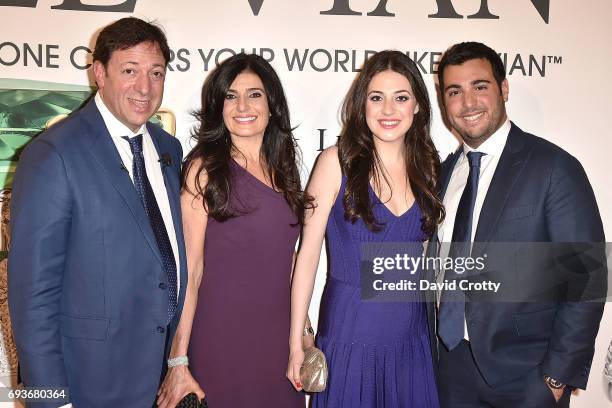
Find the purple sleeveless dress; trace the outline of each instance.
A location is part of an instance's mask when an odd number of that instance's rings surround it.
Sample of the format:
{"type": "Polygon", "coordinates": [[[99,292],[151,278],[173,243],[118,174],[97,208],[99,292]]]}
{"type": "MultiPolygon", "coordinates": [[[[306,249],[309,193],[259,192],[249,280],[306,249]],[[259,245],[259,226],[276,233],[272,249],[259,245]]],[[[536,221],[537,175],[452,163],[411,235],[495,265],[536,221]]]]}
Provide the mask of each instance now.
{"type": "Polygon", "coordinates": [[[231,164],[233,184],[230,200],[233,209],[247,213],[221,223],[209,218],[206,232],[204,252],[205,268],[199,292],[190,341],[189,354],[191,372],[203,389],[211,408],[236,408],[305,407],[304,395],[295,391],[285,376],[289,351],[288,343],[290,320],[290,275],[295,245],[300,229],[290,225],[296,223],[296,218],[281,193],[275,192],[232,160],[231,164]]]}
{"type": "Polygon", "coordinates": [[[326,236],[330,259],[330,269],[322,299],[317,344],[324,351],[329,367],[329,381],[326,391],[314,395],[312,408],[439,408],[431,357],[425,304],[419,301],[368,302],[361,300],[360,277],[360,262],[363,243],[412,243],[405,246],[417,258],[422,252],[421,210],[416,203],[398,218],[381,202],[370,188],[373,211],[377,221],[385,223],[380,232],[371,232],[360,219],[353,224],[345,220],[342,199],[347,178],[342,177],[341,187],[329,217],[326,236]]]}

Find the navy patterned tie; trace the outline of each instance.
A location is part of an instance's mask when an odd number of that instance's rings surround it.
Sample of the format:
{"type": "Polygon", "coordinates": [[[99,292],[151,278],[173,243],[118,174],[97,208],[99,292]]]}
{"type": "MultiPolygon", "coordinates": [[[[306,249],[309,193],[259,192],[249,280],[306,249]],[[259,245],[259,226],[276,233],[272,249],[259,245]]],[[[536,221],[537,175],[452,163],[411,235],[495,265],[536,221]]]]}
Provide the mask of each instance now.
{"type": "MultiPolygon", "coordinates": [[[[485,153],[472,151],[467,153],[470,168],[468,178],[457,209],[452,238],[451,246],[449,252],[449,258],[468,257],[470,253],[474,207],[477,193],[481,158],[485,153]]],[[[438,333],[442,341],[449,350],[454,349],[464,337],[465,305],[465,295],[460,289],[444,291],[441,298],[438,333]]],[[[453,273],[451,281],[456,279],[460,276],[453,273]]]]}
{"type": "Polygon", "coordinates": [[[136,190],[143,204],[153,230],[166,274],[168,281],[168,294],[169,298],[168,309],[168,321],[171,321],[175,313],[177,306],[177,273],[175,260],[170,241],[165,226],[164,221],[146,173],[145,163],[142,146],[142,135],[138,135],[131,138],[127,137],[123,137],[129,143],[133,156],[133,179],[136,190]]]}

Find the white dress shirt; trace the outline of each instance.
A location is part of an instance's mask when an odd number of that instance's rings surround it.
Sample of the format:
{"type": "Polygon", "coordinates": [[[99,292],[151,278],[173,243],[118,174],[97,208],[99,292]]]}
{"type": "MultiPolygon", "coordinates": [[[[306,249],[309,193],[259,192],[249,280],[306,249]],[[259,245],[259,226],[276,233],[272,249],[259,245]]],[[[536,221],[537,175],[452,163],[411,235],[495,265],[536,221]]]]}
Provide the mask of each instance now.
{"type": "MultiPolygon", "coordinates": [[[[481,209],[509,134],[511,126],[510,122],[507,118],[503,125],[481,145],[476,150],[463,143],[463,150],[456,162],[449,181],[443,200],[446,216],[438,229],[438,237],[442,244],[439,256],[443,259],[447,257],[450,248],[458,205],[469,175],[469,163],[466,155],[471,151],[477,151],[482,153],[478,185],[473,215],[471,234],[471,242],[474,241],[481,209]]],[[[464,338],[469,339],[466,325],[464,325],[464,338]]],[[[443,272],[439,278],[443,282],[443,272]]]]}
{"type": "Polygon", "coordinates": [[[153,191],[164,222],[165,227],[170,241],[176,265],[177,279],[177,297],[180,287],[180,266],[177,239],[169,201],[157,150],[148,132],[146,125],[144,125],[135,133],[117,119],[108,109],[104,103],[99,93],[97,93],[94,99],[97,107],[101,114],[107,128],[128,173],[133,183],[133,155],[130,148],[129,142],[122,138],[125,136],[132,137],[142,133],[143,139],[143,154],[147,176],[153,191]]]}

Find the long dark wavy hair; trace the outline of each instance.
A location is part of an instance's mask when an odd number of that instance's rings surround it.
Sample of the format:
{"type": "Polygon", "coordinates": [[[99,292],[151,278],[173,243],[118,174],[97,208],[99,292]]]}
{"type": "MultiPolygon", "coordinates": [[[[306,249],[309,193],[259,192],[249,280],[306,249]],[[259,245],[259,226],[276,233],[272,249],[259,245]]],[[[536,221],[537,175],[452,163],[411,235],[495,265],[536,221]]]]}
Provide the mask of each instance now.
{"type": "Polygon", "coordinates": [[[306,194],[301,186],[300,175],[297,163],[300,159],[299,150],[293,136],[287,102],[279,77],[269,63],[263,57],[241,53],[224,61],[210,74],[203,86],[201,98],[201,109],[194,114],[200,122],[191,136],[197,143],[184,160],[181,178],[182,188],[193,194],[196,198],[201,196],[209,217],[221,222],[238,215],[238,210],[231,208],[229,199],[232,189],[231,167],[232,154],[238,153],[223,119],[224,101],[232,83],[241,72],[252,72],[260,78],[263,84],[271,116],[264,134],[260,155],[265,171],[275,190],[282,192],[286,201],[297,218],[298,224],[303,225],[305,210],[312,207],[313,198],[306,194]],[[195,192],[190,190],[186,183],[186,176],[195,161],[200,161],[195,177],[195,192]],[[202,187],[201,180],[204,171],[207,176],[207,184],[202,187]]]}
{"type": "Polygon", "coordinates": [[[408,179],[416,201],[423,213],[422,226],[423,232],[429,235],[444,218],[443,204],[438,196],[438,176],[440,165],[439,155],[430,136],[431,107],[426,87],[416,64],[406,55],[398,51],[387,50],[378,52],[367,60],[352,85],[344,101],[341,114],[343,127],[338,143],[338,153],[342,172],[347,178],[343,201],[346,219],[354,223],[360,218],[372,232],[379,230],[381,225],[374,217],[369,191],[370,178],[379,186],[381,176],[390,187],[389,182],[381,167],[381,162],[374,145],[373,135],[366,122],[366,109],[368,86],[375,75],[384,71],[390,70],[405,76],[410,83],[419,108],[405,137],[405,160],[408,179]]]}

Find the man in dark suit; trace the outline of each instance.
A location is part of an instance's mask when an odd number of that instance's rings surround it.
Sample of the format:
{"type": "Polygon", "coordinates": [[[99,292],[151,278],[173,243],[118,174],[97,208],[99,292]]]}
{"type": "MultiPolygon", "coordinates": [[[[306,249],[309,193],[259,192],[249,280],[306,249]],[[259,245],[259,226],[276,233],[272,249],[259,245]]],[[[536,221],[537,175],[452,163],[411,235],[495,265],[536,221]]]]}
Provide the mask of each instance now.
{"type": "Polygon", "coordinates": [[[509,91],[503,63],[495,51],[481,43],[470,42],[453,45],[443,56],[438,71],[440,90],[447,121],[463,141],[458,150],[446,159],[441,169],[441,189],[447,216],[431,242],[452,244],[439,246],[439,256],[482,258],[486,265],[485,269],[465,276],[449,267],[437,282],[499,282],[506,291],[505,296],[490,290],[467,289],[463,291],[444,286],[438,297],[437,333],[438,373],[440,398],[442,407],[505,407],[512,408],[568,406],[572,388],[586,388],[603,306],[601,300],[605,295],[604,233],[594,194],[582,166],[574,157],[548,141],[524,132],[507,118],[505,107],[509,91]],[[581,258],[580,249],[564,258],[552,255],[575,247],[574,243],[582,243],[598,261],[590,265],[581,258]],[[579,277],[573,280],[564,280],[567,276],[579,277]],[[578,283],[579,290],[569,290],[578,283]]]}
{"type": "Polygon", "coordinates": [[[28,387],[69,389],[69,401],[43,403],[35,406],[54,407],[70,402],[77,407],[152,407],[166,364],[165,357],[180,316],[187,279],[179,199],[179,178],[182,150],[179,141],[148,121],[161,104],[167,63],[170,55],[166,38],[160,28],[136,18],[124,18],[106,27],[99,34],[93,55],[93,68],[98,88],[97,95],[83,107],[33,140],[22,154],[15,178],[12,200],[12,246],[9,257],[9,296],[11,316],[23,383],[28,387]]]}

